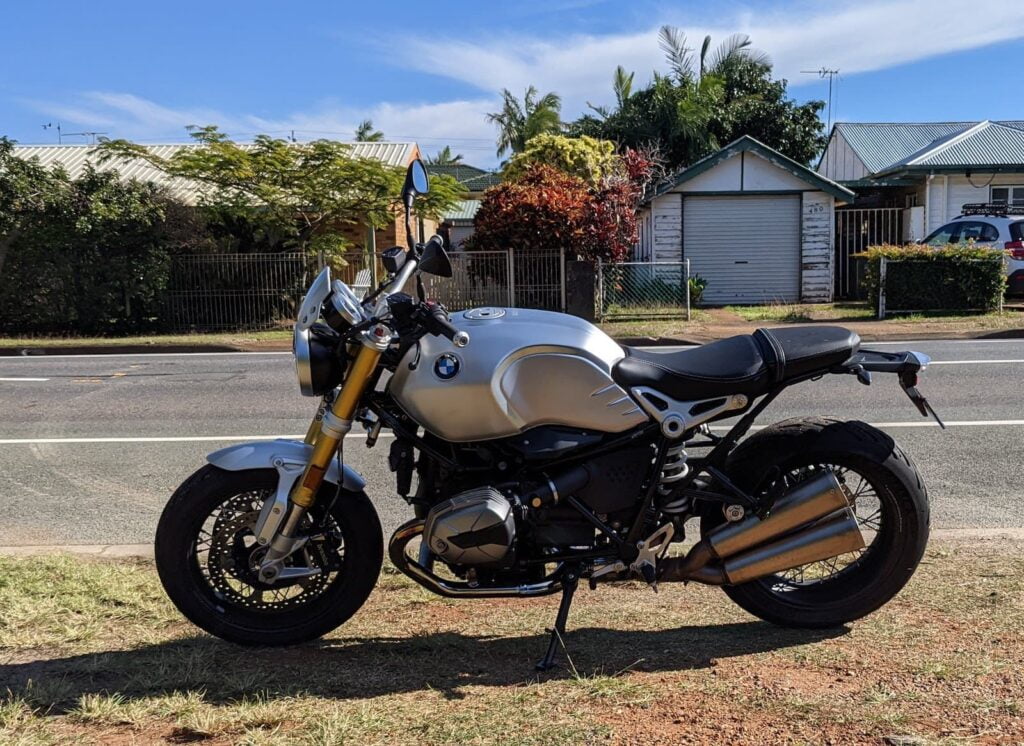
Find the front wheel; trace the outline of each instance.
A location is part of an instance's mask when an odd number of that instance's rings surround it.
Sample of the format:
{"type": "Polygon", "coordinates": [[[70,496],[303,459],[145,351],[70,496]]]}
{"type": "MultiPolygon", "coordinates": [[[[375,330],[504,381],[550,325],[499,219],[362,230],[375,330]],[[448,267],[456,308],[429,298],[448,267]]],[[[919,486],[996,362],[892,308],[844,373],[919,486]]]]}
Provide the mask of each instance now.
{"type": "Polygon", "coordinates": [[[263,550],[256,543],[253,531],[264,501],[273,498],[279,476],[274,469],[226,471],[208,464],[192,475],[171,497],[158,523],[155,546],[156,565],[161,582],[172,601],[189,620],[214,635],[233,642],[250,645],[287,645],[314,639],[341,625],[361,607],[376,584],[383,558],[382,530],[374,507],[364,493],[341,490],[335,499],[336,486],[325,483],[312,510],[305,515],[299,530],[311,537],[305,546],[286,560],[286,566],[314,569],[316,574],[272,584],[262,582],[257,574],[263,550]]]}
{"type": "MultiPolygon", "coordinates": [[[[765,429],[746,440],[731,455],[726,469],[732,479],[749,492],[760,494],[776,486],[789,487],[824,469],[833,471],[848,494],[867,546],[862,550],[739,585],[723,587],[728,596],[745,610],[767,621],[790,627],[817,628],[838,626],[869,614],[894,597],[911,578],[924,552],[929,532],[929,508],[926,490],[915,465],[887,434],[862,422],[809,418],[783,421],[765,429]]],[[[702,533],[722,522],[721,511],[706,510],[701,522],[702,533]]]]}

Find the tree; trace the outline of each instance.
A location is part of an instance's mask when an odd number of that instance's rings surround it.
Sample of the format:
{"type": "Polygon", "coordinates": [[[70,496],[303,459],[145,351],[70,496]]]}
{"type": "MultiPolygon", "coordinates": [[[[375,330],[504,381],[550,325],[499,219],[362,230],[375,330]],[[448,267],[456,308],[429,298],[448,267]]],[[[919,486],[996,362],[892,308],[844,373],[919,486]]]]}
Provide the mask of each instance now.
{"type": "Polygon", "coordinates": [[[508,152],[517,153],[522,151],[528,141],[540,134],[561,132],[560,114],[561,100],[557,94],[550,92],[538,98],[538,91],[533,85],[526,89],[522,103],[507,89],[502,90],[503,102],[501,111],[487,114],[488,121],[498,125],[497,154],[500,157],[508,152]]]}
{"type": "MultiPolygon", "coordinates": [[[[625,103],[631,95],[635,74],[634,72],[627,73],[623,66],[618,65],[613,75],[612,87],[616,102],[615,112],[620,111],[625,103]]],[[[592,110],[602,119],[606,119],[612,112],[605,106],[598,106],[588,102],[588,107],[592,110]]]]}
{"type": "Polygon", "coordinates": [[[354,136],[355,141],[360,142],[379,142],[384,140],[384,133],[375,129],[371,119],[365,119],[356,128],[354,136]]]}
{"type": "Polygon", "coordinates": [[[468,242],[470,250],[557,251],[563,249],[590,259],[622,261],[637,238],[636,211],[647,174],[642,158],[636,153],[632,161],[614,172],[593,186],[580,178],[543,163],[529,163],[515,177],[487,190],[475,218],[475,232],[468,242]]]}
{"type": "Polygon", "coordinates": [[[735,33],[713,48],[711,37],[705,37],[698,51],[690,46],[683,31],[671,26],[663,26],[658,37],[670,74],[655,74],[651,83],[640,91],[632,91],[620,101],[615,111],[593,106],[596,115],[583,115],[568,127],[569,133],[613,140],[621,147],[638,147],[657,142],[672,171],[684,167],[746,133],[802,163],[808,163],[826,142],[818,114],[824,105],[820,100],[799,104],[786,97],[786,80],[772,80],[770,57],[752,46],[749,36],[735,33]]]}
{"type": "Polygon", "coordinates": [[[457,165],[462,164],[463,158],[462,154],[453,154],[451,150],[450,146],[446,146],[433,157],[427,157],[424,162],[429,165],[446,166],[457,165]]]}
{"type": "MultiPolygon", "coordinates": [[[[388,166],[376,159],[354,157],[348,144],[328,140],[294,143],[264,135],[257,136],[251,144],[237,145],[214,126],[190,129],[198,147],[180,149],[168,158],[159,157],[143,146],[121,140],[102,142],[96,149],[103,161],[141,159],[168,175],[189,180],[200,186],[200,202],[220,230],[243,241],[241,248],[336,252],[345,248],[344,227],[365,224],[381,227],[393,221],[405,173],[403,168],[388,166]]],[[[453,178],[435,175],[430,194],[416,203],[418,213],[435,219],[457,201],[464,191],[453,178]]]]}
{"type": "Polygon", "coordinates": [[[14,142],[5,137],[0,137],[0,278],[11,247],[26,230],[32,219],[53,205],[58,204],[67,198],[67,179],[63,172],[54,173],[42,167],[35,161],[17,157],[14,153],[14,142]]]}
{"type": "Polygon", "coordinates": [[[523,151],[514,155],[504,169],[505,178],[514,179],[521,175],[532,165],[546,164],[581,179],[591,186],[597,186],[601,181],[621,168],[620,158],[615,154],[614,143],[585,136],[572,138],[563,135],[541,134],[528,141],[523,151]]]}

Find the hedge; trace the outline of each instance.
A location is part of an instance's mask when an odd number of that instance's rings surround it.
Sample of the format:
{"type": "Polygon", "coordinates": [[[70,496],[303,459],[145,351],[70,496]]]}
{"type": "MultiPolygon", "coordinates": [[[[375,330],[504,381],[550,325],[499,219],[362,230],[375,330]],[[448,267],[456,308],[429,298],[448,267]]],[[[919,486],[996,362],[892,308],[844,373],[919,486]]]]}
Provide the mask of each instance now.
{"type": "Polygon", "coordinates": [[[887,258],[885,289],[886,307],[895,312],[902,310],[979,310],[990,311],[999,308],[1006,284],[1002,252],[989,248],[960,245],[949,245],[937,248],[925,245],[914,244],[905,246],[891,245],[874,246],[858,255],[867,259],[867,269],[865,279],[869,299],[877,304],[880,290],[879,283],[880,259],[887,258]]]}

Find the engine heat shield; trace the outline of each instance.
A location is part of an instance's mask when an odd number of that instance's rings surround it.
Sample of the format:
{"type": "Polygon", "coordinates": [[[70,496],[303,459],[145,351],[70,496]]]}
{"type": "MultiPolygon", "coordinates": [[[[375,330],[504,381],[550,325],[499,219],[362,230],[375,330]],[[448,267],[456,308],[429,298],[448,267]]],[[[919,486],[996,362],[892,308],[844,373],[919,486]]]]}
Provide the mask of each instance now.
{"type": "Polygon", "coordinates": [[[491,487],[482,487],[461,493],[433,507],[429,512],[425,522],[423,539],[433,554],[452,564],[463,565],[499,565],[509,554],[515,538],[515,523],[510,502],[497,490],[491,487]]]}

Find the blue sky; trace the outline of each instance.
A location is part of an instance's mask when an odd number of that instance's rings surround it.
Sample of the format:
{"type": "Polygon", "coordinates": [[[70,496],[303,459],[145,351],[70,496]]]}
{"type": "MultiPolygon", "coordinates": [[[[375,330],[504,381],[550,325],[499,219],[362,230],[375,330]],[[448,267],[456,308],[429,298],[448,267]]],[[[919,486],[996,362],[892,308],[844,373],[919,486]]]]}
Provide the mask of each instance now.
{"type": "Polygon", "coordinates": [[[494,165],[493,127],[484,120],[504,86],[519,92],[530,83],[563,96],[565,119],[610,98],[610,78],[616,63],[636,71],[640,84],[664,67],[655,37],[661,23],[676,24],[698,45],[706,32],[718,40],[740,30],[774,58],[777,76],[789,78],[791,95],[799,100],[826,97],[827,83],[799,71],[827,66],[842,71],[834,97],[833,118],[842,121],[926,121],[1024,118],[1024,108],[1009,81],[1019,67],[1019,43],[1024,34],[1024,3],[1017,0],[834,0],[827,2],[765,0],[657,1],[548,0],[544,2],[267,2],[259,0],[197,4],[108,0],[9,3],[0,30],[0,132],[24,143],[56,142],[56,132],[40,125],[60,122],[65,132],[97,131],[146,143],[186,140],[185,125],[216,123],[240,141],[258,132],[347,139],[357,122],[369,116],[390,139],[416,139],[428,153],[448,143],[471,163],[494,165]]]}

